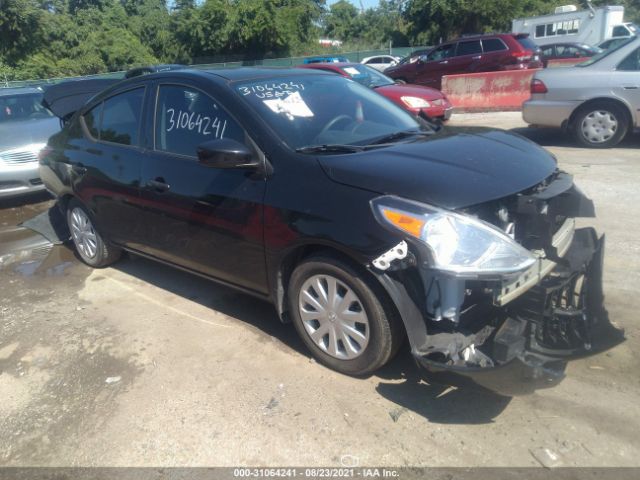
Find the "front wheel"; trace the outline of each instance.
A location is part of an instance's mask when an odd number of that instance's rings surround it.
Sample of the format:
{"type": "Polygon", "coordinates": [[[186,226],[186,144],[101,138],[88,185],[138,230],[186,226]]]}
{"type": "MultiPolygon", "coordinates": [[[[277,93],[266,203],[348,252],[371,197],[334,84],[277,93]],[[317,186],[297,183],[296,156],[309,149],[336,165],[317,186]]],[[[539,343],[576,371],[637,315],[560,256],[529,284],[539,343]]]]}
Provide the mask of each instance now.
{"type": "Polygon", "coordinates": [[[292,274],[288,289],[289,307],[294,325],[298,333],[315,358],[322,364],[347,375],[368,375],[389,361],[397,351],[403,338],[403,333],[398,316],[382,289],[370,278],[344,262],[327,256],[310,258],[299,265],[292,274]]]}
{"type": "Polygon", "coordinates": [[[617,145],[624,137],[628,131],[629,123],[626,115],[623,109],[617,105],[609,102],[593,103],[581,108],[576,115],[573,126],[576,139],[584,146],[592,148],[608,148],[617,145]]]}
{"type": "Polygon", "coordinates": [[[92,221],[86,209],[81,203],[76,200],[70,200],[67,210],[67,221],[70,233],[76,249],[81,259],[87,264],[93,267],[98,268],[105,267],[117,261],[121,255],[121,250],[106,244],[94,226],[92,221]]]}

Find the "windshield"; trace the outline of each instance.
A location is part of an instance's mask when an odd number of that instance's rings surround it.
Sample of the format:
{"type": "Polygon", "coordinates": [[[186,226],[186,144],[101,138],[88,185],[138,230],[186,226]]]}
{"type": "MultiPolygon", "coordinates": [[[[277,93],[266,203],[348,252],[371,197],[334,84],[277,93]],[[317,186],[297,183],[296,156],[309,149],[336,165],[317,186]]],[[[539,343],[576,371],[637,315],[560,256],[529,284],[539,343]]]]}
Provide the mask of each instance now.
{"type": "Polygon", "coordinates": [[[357,82],[369,88],[374,88],[387,85],[391,85],[395,83],[393,80],[380,72],[368,66],[359,64],[356,64],[341,68],[341,71],[357,82]]]}
{"type": "Polygon", "coordinates": [[[601,52],[595,55],[588,60],[577,65],[577,67],[586,67],[592,65],[597,62],[619,50],[619,49],[623,48],[628,44],[634,41],[639,37],[633,36],[617,45],[601,52]]]}
{"type": "Polygon", "coordinates": [[[54,115],[41,105],[42,98],[42,94],[35,93],[33,94],[23,94],[7,96],[0,96],[0,123],[38,118],[46,118],[51,117],[54,115]]]}
{"type": "Polygon", "coordinates": [[[394,133],[410,131],[430,131],[426,124],[422,124],[414,117],[382,96],[352,80],[337,75],[301,75],[283,78],[261,79],[235,84],[234,89],[269,126],[273,128],[279,137],[292,149],[318,145],[367,145],[394,133]]]}

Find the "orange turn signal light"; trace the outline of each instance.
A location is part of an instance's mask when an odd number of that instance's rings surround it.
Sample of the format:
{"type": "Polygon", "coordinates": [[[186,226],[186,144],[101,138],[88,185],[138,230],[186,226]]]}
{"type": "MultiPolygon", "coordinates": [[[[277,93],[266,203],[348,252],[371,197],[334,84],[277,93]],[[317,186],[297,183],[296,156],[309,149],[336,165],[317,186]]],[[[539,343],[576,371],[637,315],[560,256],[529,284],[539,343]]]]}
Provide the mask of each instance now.
{"type": "Polygon", "coordinates": [[[422,219],[418,218],[396,211],[383,208],[381,210],[386,220],[396,227],[410,234],[415,237],[420,238],[421,232],[426,222],[422,219]]]}

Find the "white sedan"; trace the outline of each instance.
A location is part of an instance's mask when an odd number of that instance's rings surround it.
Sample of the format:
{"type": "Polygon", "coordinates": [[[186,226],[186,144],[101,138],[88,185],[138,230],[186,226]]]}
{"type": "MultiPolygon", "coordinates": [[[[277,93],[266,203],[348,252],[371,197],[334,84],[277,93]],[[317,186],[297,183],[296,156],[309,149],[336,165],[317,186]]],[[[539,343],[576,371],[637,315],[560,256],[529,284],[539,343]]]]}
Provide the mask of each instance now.
{"type": "Polygon", "coordinates": [[[401,58],[389,55],[378,55],[374,56],[363,58],[360,63],[365,64],[379,71],[383,71],[387,68],[396,64],[401,58]]]}

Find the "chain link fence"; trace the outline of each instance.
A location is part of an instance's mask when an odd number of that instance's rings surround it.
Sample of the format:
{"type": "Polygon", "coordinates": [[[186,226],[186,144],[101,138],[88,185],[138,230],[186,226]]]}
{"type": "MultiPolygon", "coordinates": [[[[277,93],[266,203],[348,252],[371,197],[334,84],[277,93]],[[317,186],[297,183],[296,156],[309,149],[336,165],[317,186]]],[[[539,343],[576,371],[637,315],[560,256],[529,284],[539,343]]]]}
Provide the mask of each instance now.
{"type": "MultiPolygon", "coordinates": [[[[341,53],[329,53],[322,55],[312,55],[282,58],[249,60],[241,60],[225,61],[210,63],[203,63],[209,59],[203,58],[195,59],[197,63],[190,66],[197,69],[224,68],[230,68],[244,66],[290,67],[302,64],[305,58],[312,56],[336,56],[345,57],[352,62],[359,62],[363,59],[371,56],[380,55],[391,55],[401,57],[409,55],[414,51],[426,49],[426,46],[418,46],[414,47],[405,47],[385,49],[364,50],[360,51],[341,53]]],[[[118,79],[123,78],[126,70],[107,73],[91,75],[15,81],[8,81],[5,79],[0,79],[0,88],[5,87],[11,87],[44,86],[59,83],[63,81],[71,80],[97,78],[101,79],[112,78],[118,79]]]]}

